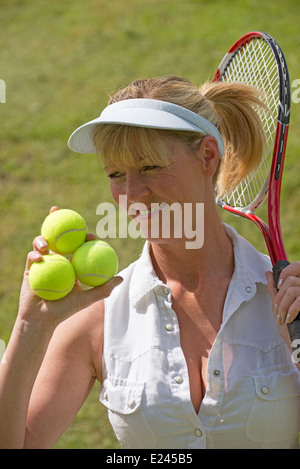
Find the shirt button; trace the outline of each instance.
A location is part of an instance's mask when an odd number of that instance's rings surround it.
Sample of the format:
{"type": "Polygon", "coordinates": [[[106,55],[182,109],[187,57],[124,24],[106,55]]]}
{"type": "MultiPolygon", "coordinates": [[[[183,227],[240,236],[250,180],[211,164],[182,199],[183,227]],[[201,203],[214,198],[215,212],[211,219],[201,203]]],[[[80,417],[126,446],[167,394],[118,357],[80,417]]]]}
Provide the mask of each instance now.
{"type": "Polygon", "coordinates": [[[252,291],[252,287],[251,286],[247,286],[245,289],[247,293],[251,293],[252,291]]]}
{"type": "Polygon", "coordinates": [[[173,325],[171,324],[167,324],[165,327],[166,330],[168,331],[172,331],[173,329],[173,325]]]}
{"type": "Polygon", "coordinates": [[[270,390],[268,386],[264,386],[261,388],[261,392],[265,395],[269,394],[270,390]]]}
{"type": "Polygon", "coordinates": [[[182,377],[178,375],[178,377],[177,375],[174,379],[177,384],[179,384],[183,383],[183,378],[182,377]]]}
{"type": "Polygon", "coordinates": [[[202,435],[202,431],[198,428],[196,428],[194,432],[197,437],[201,437],[202,435]]]}
{"type": "Polygon", "coordinates": [[[169,293],[169,288],[166,287],[165,286],[163,290],[166,295],[170,294],[169,293]]]}
{"type": "Polygon", "coordinates": [[[220,371],[216,369],[216,370],[213,371],[213,375],[216,377],[218,377],[220,375],[220,371]]]}
{"type": "Polygon", "coordinates": [[[128,402],[128,406],[129,408],[133,408],[135,405],[136,404],[134,399],[130,399],[128,402]]]}

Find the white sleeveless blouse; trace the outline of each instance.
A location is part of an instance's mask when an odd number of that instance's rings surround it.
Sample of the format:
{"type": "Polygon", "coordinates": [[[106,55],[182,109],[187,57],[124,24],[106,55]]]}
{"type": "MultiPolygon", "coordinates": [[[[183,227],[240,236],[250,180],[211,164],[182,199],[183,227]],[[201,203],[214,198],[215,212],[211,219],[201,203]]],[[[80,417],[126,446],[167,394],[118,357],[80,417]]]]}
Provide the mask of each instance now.
{"type": "Polygon", "coordinates": [[[197,416],[191,401],[188,371],[184,355],[180,345],[180,333],[177,317],[172,308],[171,290],[159,280],[153,269],[147,241],[140,259],[119,274],[125,279],[105,302],[105,325],[103,359],[103,385],[99,400],[107,407],[109,419],[122,448],[162,448],[166,449],[243,448],[297,448],[300,428],[300,374],[292,360],[290,351],[278,332],[271,308],[264,272],[271,269],[268,257],[259,253],[230,227],[225,227],[234,244],[235,270],[228,291],[224,308],[222,325],[210,352],[207,371],[207,390],[197,416]]]}

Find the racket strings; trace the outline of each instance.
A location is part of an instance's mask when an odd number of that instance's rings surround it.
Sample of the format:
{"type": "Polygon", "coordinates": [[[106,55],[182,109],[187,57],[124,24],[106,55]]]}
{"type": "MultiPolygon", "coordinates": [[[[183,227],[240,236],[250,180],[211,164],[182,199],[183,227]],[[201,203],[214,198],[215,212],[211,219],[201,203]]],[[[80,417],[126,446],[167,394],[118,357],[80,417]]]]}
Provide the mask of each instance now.
{"type": "Polygon", "coordinates": [[[268,188],[269,173],[272,159],[277,122],[277,114],[279,99],[278,70],[276,61],[269,45],[260,38],[251,41],[238,51],[233,57],[223,76],[223,81],[244,83],[252,86],[260,91],[267,109],[261,107],[256,110],[262,122],[266,136],[266,148],[262,159],[258,168],[249,173],[243,181],[232,191],[223,195],[223,200],[230,205],[242,208],[246,211],[254,211],[266,196],[268,188]]]}

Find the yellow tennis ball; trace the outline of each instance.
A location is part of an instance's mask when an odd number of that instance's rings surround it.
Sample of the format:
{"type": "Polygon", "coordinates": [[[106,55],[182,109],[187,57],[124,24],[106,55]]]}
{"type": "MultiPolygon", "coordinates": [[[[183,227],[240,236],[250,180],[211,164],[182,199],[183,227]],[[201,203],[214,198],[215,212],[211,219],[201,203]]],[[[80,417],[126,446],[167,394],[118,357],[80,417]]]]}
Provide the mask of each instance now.
{"type": "Polygon", "coordinates": [[[29,272],[29,283],[33,291],[41,298],[47,300],[56,300],[64,297],[72,291],[76,279],[74,269],[70,261],[58,254],[51,254],[43,256],[41,262],[36,262],[31,265],[29,272]]]}
{"type": "Polygon", "coordinates": [[[69,209],[60,209],[49,214],[43,222],[41,230],[41,234],[46,240],[51,251],[60,254],[72,254],[85,240],[87,232],[87,227],[85,221],[81,215],[74,211],[69,209]]]}
{"type": "Polygon", "coordinates": [[[92,240],[86,242],[75,251],[72,260],[73,265],[77,279],[83,284],[94,287],[99,286],[107,282],[108,280],[116,275],[118,268],[118,261],[117,254],[111,246],[105,242],[100,240],[92,240]]]}

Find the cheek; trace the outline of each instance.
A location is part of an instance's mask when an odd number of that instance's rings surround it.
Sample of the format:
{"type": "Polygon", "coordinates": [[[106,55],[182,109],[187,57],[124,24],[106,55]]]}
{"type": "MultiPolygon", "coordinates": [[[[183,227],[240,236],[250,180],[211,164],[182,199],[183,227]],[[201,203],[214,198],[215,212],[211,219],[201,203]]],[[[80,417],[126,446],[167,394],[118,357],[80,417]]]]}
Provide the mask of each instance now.
{"type": "Polygon", "coordinates": [[[114,181],[111,181],[110,186],[112,196],[114,201],[118,204],[119,204],[119,196],[125,194],[123,185],[114,181]]]}
{"type": "Polygon", "coordinates": [[[151,187],[154,193],[158,194],[163,197],[167,199],[175,201],[183,199],[190,193],[190,188],[191,182],[184,171],[178,172],[161,174],[153,183],[151,187]]]}

